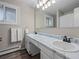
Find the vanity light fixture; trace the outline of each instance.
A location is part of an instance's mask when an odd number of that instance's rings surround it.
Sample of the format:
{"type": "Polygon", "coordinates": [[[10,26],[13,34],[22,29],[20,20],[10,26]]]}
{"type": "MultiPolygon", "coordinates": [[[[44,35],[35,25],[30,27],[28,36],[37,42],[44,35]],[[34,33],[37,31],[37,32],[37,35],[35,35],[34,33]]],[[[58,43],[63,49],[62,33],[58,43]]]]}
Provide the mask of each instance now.
{"type": "Polygon", "coordinates": [[[37,8],[40,8],[39,4],[37,4],[37,8]]]}
{"type": "Polygon", "coordinates": [[[48,5],[46,3],[45,8],[48,8],[48,5]]]}
{"type": "Polygon", "coordinates": [[[42,7],[42,10],[45,10],[45,7],[42,7]]]}
{"type": "Polygon", "coordinates": [[[55,4],[57,2],[54,0],[52,0],[52,3],[55,4]]]}
{"type": "Polygon", "coordinates": [[[39,6],[42,6],[43,4],[43,2],[41,0],[39,3],[39,6]]]}
{"type": "Polygon", "coordinates": [[[42,10],[44,10],[51,6],[51,5],[56,3],[56,0],[38,0],[37,5],[36,4],[37,8],[42,8],[42,10]]]}
{"type": "Polygon", "coordinates": [[[48,2],[47,5],[48,7],[51,6],[51,2],[48,2]]]}

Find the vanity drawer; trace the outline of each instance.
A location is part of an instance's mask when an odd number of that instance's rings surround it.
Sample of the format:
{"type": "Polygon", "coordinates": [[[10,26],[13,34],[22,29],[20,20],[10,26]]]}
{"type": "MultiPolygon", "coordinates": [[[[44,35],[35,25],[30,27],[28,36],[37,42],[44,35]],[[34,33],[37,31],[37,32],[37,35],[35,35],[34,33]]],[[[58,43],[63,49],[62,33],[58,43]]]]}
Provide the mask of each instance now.
{"type": "Polygon", "coordinates": [[[36,41],[32,39],[30,39],[30,42],[34,44],[34,45],[38,47],[39,45],[40,44],[36,41]]]}

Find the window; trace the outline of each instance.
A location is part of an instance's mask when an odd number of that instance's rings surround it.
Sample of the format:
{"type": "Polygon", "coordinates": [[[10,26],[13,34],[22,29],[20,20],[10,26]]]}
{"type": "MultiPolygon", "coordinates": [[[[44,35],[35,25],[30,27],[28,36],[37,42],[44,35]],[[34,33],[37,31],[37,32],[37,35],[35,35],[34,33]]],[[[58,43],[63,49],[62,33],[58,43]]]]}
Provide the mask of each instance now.
{"type": "Polygon", "coordinates": [[[52,27],[53,25],[53,17],[49,16],[46,16],[45,20],[46,24],[46,27],[52,27]]]}
{"type": "Polygon", "coordinates": [[[4,9],[3,5],[0,4],[0,21],[3,21],[4,13],[4,9]]]}
{"type": "Polygon", "coordinates": [[[5,7],[5,21],[8,22],[15,22],[16,20],[16,9],[8,8],[10,7],[5,7]]]}
{"type": "Polygon", "coordinates": [[[10,24],[15,24],[16,22],[16,8],[9,6],[8,6],[4,4],[0,4],[0,23],[7,24],[5,23],[10,24]]]}

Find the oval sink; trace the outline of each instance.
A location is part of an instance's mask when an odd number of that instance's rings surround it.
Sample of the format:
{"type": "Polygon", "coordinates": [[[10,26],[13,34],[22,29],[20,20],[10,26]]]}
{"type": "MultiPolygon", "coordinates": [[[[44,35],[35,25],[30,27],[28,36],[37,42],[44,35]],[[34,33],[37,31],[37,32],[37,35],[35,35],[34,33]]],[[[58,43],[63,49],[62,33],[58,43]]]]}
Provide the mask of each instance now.
{"type": "Polygon", "coordinates": [[[57,49],[68,52],[74,52],[79,51],[79,47],[75,44],[73,43],[69,43],[58,40],[59,41],[54,41],[53,44],[57,49]]]}

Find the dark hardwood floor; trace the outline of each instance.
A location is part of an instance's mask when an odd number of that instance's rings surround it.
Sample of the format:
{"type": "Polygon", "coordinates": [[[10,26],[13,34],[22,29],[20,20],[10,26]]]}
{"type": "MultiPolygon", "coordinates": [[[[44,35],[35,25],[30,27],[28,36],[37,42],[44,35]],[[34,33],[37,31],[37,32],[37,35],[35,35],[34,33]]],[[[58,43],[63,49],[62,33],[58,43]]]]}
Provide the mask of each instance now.
{"type": "Polygon", "coordinates": [[[14,52],[1,56],[0,55],[0,59],[40,59],[40,54],[37,55],[32,57],[33,56],[29,56],[27,52],[25,51],[27,50],[23,50],[14,52]]]}

